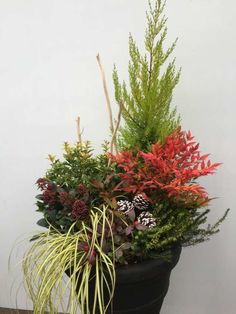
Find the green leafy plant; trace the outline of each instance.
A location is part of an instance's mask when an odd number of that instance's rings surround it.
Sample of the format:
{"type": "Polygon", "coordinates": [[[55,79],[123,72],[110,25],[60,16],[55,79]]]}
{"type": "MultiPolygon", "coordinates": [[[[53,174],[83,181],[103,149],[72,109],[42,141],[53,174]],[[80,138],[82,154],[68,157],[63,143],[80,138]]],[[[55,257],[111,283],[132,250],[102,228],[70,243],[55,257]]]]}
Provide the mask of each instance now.
{"type": "Polygon", "coordinates": [[[101,71],[110,120],[111,140],[104,145],[104,153],[95,155],[89,142],[82,141],[78,118],[78,141],[74,146],[65,142],[62,160],[50,155],[51,166],[44,176],[36,181],[40,192],[37,196],[37,210],[43,214],[38,224],[49,229],[34,236],[32,247],[25,255],[23,262],[23,269],[27,288],[34,305],[34,314],[40,314],[45,312],[58,313],[65,291],[70,290],[67,311],[74,314],[79,307],[83,314],[96,313],[104,314],[112,302],[115,286],[116,268],[129,264],[140,263],[145,260],[166,255],[174,245],[192,245],[208,240],[210,236],[218,232],[220,223],[226,218],[228,211],[213,225],[206,225],[209,212],[208,206],[210,199],[206,191],[197,181],[199,177],[213,174],[220,164],[211,162],[208,155],[200,154],[199,147],[190,133],[181,130],[179,117],[176,113],[176,108],[171,108],[173,90],[179,80],[180,72],[175,70],[175,60],[166,63],[175,48],[176,40],[167,50],[163,48],[167,33],[165,17],[163,13],[165,2],[156,0],[154,7],[149,1],[148,25],[145,37],[146,53],[142,56],[131,34],[129,41],[130,54],[129,73],[129,88],[126,83],[121,84],[115,67],[113,74],[116,101],[119,107],[118,117],[114,122],[103,69],[99,55],[97,58],[101,71]],[[106,300],[104,290],[108,291],[108,300],[106,300]],[[92,287],[94,299],[90,300],[92,287]],[[63,280],[65,272],[68,276],[63,280]]]}

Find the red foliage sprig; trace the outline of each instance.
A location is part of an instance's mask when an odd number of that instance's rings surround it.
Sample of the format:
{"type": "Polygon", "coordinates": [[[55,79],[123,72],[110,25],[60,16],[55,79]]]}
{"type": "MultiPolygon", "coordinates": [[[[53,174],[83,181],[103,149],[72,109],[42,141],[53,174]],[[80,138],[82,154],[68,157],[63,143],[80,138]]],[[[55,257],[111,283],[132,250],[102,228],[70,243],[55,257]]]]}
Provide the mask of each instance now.
{"type": "Polygon", "coordinates": [[[161,195],[165,195],[169,197],[173,197],[187,201],[207,198],[207,193],[204,188],[194,181],[199,177],[204,176],[209,174],[213,174],[220,163],[216,163],[212,164],[208,158],[209,154],[201,155],[199,149],[199,144],[195,142],[193,137],[190,132],[185,132],[180,129],[168,136],[163,146],[159,142],[151,146],[151,151],[147,153],[139,150],[135,153],[128,151],[124,151],[116,155],[111,155],[112,162],[116,162],[117,166],[120,171],[119,175],[121,179],[122,183],[119,187],[121,191],[132,193],[148,192],[155,191],[161,195]]]}

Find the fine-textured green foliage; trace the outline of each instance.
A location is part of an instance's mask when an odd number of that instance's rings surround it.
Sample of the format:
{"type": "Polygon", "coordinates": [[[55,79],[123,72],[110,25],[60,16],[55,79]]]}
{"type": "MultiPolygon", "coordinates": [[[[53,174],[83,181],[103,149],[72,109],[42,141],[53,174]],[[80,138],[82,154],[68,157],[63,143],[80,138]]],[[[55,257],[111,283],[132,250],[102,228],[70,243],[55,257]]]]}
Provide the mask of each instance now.
{"type": "Polygon", "coordinates": [[[225,219],[228,214],[229,208],[217,222],[212,225],[206,225],[207,220],[210,209],[199,209],[198,206],[190,208],[184,208],[184,206],[177,208],[172,209],[171,204],[170,203],[167,209],[166,207],[166,212],[164,214],[165,208],[161,208],[156,210],[156,215],[159,219],[156,227],[150,230],[149,231],[147,236],[146,247],[148,251],[155,251],[173,244],[177,242],[184,246],[189,246],[204,242],[210,239],[210,237],[219,232],[219,226],[225,219]]]}
{"type": "Polygon", "coordinates": [[[179,80],[180,72],[175,70],[175,60],[172,60],[167,66],[166,61],[173,51],[176,45],[176,41],[167,49],[163,48],[167,33],[166,23],[167,19],[163,14],[165,3],[161,0],[157,0],[153,8],[149,0],[150,13],[147,16],[148,26],[146,30],[145,41],[146,54],[142,55],[139,50],[132,36],[129,37],[129,51],[130,55],[129,70],[129,79],[130,91],[127,87],[126,83],[120,84],[116,68],[114,68],[113,79],[115,90],[115,98],[118,104],[123,107],[122,116],[125,122],[120,131],[120,141],[121,147],[132,148],[139,148],[143,150],[148,150],[151,144],[157,142],[158,140],[162,141],[179,126],[179,118],[176,114],[176,108],[171,109],[171,103],[173,90],[179,80]]]}
{"type": "Polygon", "coordinates": [[[97,156],[93,156],[93,150],[89,142],[85,142],[83,143],[78,143],[75,145],[71,145],[67,143],[64,144],[64,153],[63,155],[64,159],[60,160],[54,157],[50,156],[49,157],[52,163],[51,166],[46,175],[46,178],[52,181],[58,185],[62,187],[72,188],[81,184],[85,185],[87,188],[91,189],[93,180],[102,180],[107,174],[111,172],[111,167],[108,167],[108,159],[105,153],[97,156]]]}

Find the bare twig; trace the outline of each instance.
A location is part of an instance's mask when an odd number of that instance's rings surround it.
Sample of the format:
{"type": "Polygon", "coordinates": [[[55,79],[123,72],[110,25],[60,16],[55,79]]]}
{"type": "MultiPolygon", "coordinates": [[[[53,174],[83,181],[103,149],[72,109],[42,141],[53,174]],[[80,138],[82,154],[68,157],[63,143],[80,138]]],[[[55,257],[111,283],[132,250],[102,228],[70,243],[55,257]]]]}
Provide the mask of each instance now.
{"type": "Polygon", "coordinates": [[[120,125],[121,119],[121,115],[124,105],[123,107],[123,103],[119,103],[119,111],[118,113],[116,125],[114,131],[112,135],[111,142],[111,146],[112,146],[114,142],[115,146],[116,153],[118,153],[117,148],[117,138],[116,138],[118,130],[120,125]]]}
{"type": "MultiPolygon", "coordinates": [[[[107,87],[105,74],[100,58],[99,54],[96,56],[97,60],[101,73],[103,85],[106,101],[108,110],[110,125],[111,134],[113,135],[114,131],[113,119],[112,112],[111,104],[109,96],[107,87]]],[[[111,141],[111,152],[113,151],[113,147],[114,141],[115,140],[111,141]]]]}
{"type": "Polygon", "coordinates": [[[77,129],[78,143],[82,143],[82,139],[80,125],[80,118],[79,115],[76,121],[77,129]]]}

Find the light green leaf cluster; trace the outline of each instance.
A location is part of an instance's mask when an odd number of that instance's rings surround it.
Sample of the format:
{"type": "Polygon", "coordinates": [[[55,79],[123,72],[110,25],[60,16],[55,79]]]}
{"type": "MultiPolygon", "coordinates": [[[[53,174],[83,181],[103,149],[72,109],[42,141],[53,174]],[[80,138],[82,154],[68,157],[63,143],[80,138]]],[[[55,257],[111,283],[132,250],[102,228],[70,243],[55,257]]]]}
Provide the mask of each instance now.
{"type": "MultiPolygon", "coordinates": [[[[59,186],[64,187],[75,188],[80,184],[84,184],[87,188],[91,189],[91,185],[93,180],[102,180],[111,170],[108,166],[107,157],[105,152],[97,156],[93,156],[93,150],[89,142],[78,143],[74,145],[71,145],[66,142],[64,145],[64,149],[63,160],[58,159],[55,157],[50,155],[49,158],[51,161],[51,168],[47,171],[46,178],[53,182],[59,186]]],[[[105,145],[103,149],[106,149],[105,145]]]]}
{"type": "Polygon", "coordinates": [[[166,20],[168,19],[162,14],[166,4],[161,0],[156,0],[154,7],[149,0],[149,13],[147,13],[147,21],[148,23],[145,36],[145,55],[141,54],[132,36],[129,37],[129,52],[130,56],[129,67],[129,82],[130,88],[128,88],[126,82],[120,83],[116,67],[114,68],[113,75],[116,102],[123,108],[122,113],[124,124],[120,130],[119,139],[121,147],[131,148],[139,148],[143,150],[148,150],[150,144],[157,142],[158,140],[162,141],[179,126],[180,119],[176,114],[176,108],[171,108],[173,90],[178,82],[180,75],[180,70],[176,71],[174,59],[166,65],[167,60],[172,53],[176,45],[176,40],[168,49],[163,48],[167,33],[166,20]]]}

